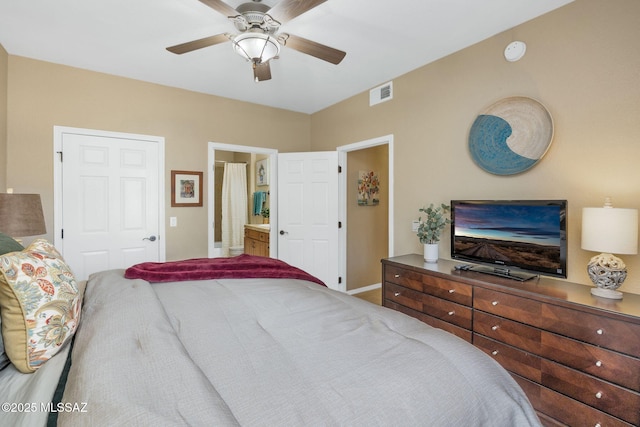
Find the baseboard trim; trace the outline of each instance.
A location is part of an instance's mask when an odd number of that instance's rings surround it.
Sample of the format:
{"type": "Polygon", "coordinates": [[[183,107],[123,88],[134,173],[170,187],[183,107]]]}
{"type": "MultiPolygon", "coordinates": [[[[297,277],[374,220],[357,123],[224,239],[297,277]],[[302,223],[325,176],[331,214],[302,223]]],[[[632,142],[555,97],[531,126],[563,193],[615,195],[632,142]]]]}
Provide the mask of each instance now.
{"type": "Polygon", "coordinates": [[[353,295],[373,290],[381,288],[381,283],[376,283],[378,284],[374,284],[350,290],[349,289],[346,294],[353,295]]]}

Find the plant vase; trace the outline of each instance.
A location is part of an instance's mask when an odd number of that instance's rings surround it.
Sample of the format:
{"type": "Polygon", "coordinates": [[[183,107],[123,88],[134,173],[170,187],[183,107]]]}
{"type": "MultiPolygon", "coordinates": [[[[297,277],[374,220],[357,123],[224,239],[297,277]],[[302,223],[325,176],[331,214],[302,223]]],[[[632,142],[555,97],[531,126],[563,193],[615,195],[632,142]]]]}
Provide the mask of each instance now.
{"type": "Polygon", "coordinates": [[[429,263],[437,263],[438,259],[439,249],[439,244],[437,243],[430,243],[432,244],[426,243],[428,244],[424,244],[424,261],[425,261],[429,263]]]}

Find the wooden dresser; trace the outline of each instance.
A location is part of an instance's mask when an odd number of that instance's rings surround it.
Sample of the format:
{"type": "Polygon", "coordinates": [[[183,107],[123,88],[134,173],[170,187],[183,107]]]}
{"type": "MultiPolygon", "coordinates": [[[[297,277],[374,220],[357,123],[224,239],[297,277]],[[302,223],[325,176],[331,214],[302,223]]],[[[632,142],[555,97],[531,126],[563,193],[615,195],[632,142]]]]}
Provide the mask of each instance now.
{"type": "Polygon", "coordinates": [[[383,305],[407,314],[435,327],[441,328],[470,342],[484,351],[509,371],[526,393],[544,425],[599,426],[640,426],[640,295],[625,294],[623,300],[610,300],[591,296],[589,286],[542,277],[520,282],[470,271],[455,271],[456,262],[441,259],[435,264],[424,263],[422,255],[411,254],[382,260],[383,276],[383,305]]]}
{"type": "Polygon", "coordinates": [[[270,255],[269,242],[270,232],[270,228],[266,226],[246,224],[244,228],[245,233],[244,236],[244,252],[245,254],[269,257],[270,255]]]}

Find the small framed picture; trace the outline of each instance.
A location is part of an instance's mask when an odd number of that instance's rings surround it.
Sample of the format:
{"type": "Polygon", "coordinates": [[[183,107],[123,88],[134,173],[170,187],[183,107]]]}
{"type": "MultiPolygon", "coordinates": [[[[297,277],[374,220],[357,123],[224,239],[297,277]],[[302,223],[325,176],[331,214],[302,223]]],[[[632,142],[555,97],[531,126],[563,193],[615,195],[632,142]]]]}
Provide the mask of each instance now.
{"type": "Polygon", "coordinates": [[[171,170],[171,207],[199,207],[203,206],[203,172],[181,171],[175,171],[171,170]]]}
{"type": "Polygon", "coordinates": [[[256,162],[256,167],[255,171],[256,175],[256,186],[264,186],[269,185],[269,159],[264,159],[256,162]]]}

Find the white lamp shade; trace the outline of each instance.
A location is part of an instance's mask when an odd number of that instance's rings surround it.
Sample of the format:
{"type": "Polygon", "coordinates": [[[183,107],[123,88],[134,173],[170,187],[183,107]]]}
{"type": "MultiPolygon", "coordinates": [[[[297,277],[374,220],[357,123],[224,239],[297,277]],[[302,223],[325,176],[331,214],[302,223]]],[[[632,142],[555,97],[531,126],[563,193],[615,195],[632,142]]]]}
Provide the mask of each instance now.
{"type": "Polygon", "coordinates": [[[248,60],[258,60],[262,63],[266,62],[278,55],[281,47],[275,38],[263,33],[244,33],[235,37],[233,45],[236,52],[248,60]]]}
{"type": "Polygon", "coordinates": [[[582,215],[582,236],[581,245],[582,249],[598,252],[614,254],[637,254],[638,244],[638,211],[635,209],[628,209],[604,207],[602,208],[583,208],[582,215]]]}

